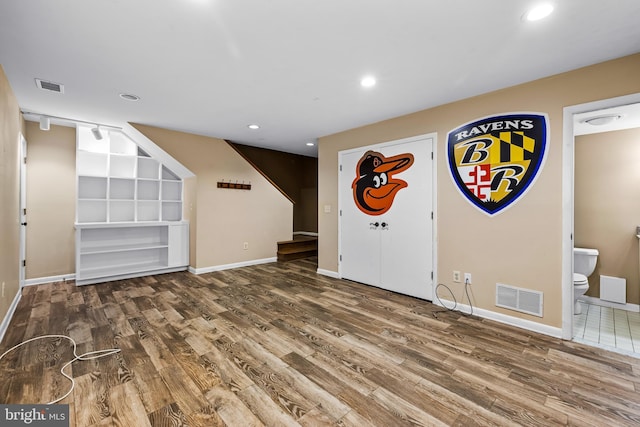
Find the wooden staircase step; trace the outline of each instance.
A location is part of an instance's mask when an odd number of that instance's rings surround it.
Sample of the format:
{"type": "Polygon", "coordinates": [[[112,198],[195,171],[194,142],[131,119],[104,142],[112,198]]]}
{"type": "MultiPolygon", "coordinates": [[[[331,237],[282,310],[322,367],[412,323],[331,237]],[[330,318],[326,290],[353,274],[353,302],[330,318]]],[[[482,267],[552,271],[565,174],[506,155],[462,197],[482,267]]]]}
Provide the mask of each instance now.
{"type": "Polygon", "coordinates": [[[286,261],[314,256],[317,256],[317,237],[304,236],[300,236],[292,240],[277,242],[278,247],[277,256],[278,261],[286,261]]]}

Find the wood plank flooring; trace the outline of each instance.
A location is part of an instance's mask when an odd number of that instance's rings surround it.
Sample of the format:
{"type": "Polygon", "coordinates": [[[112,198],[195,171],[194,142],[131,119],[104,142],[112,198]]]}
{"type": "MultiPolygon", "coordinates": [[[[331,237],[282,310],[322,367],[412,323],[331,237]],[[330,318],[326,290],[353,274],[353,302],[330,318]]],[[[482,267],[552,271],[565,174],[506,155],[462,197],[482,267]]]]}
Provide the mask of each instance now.
{"type": "MultiPolygon", "coordinates": [[[[185,272],[79,287],[72,283],[57,283],[24,288],[23,296],[0,349],[0,353],[25,339],[44,334],[68,334],[77,341],[79,352],[118,347],[122,352],[99,360],[73,362],[72,369],[77,387],[62,403],[70,404],[71,426],[376,426],[570,425],[591,426],[640,426],[640,360],[571,342],[566,342],[485,320],[445,311],[427,302],[351,282],[316,275],[316,258],[283,263],[273,263],[195,276],[185,272]]],[[[68,340],[49,339],[26,345],[0,362],[0,403],[44,403],[66,393],[69,382],[58,374],[61,366],[73,356],[68,340]]]]}

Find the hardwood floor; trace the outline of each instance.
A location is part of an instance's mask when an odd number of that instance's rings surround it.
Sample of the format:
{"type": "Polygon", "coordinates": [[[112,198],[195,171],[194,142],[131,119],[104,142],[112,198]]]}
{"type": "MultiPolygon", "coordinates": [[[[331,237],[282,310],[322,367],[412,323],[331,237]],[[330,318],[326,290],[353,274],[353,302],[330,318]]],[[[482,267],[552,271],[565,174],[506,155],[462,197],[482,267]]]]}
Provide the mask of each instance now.
{"type": "MultiPolygon", "coordinates": [[[[566,342],[489,321],[444,311],[430,303],[367,286],[317,275],[315,258],[283,263],[274,263],[195,276],[185,272],[79,287],[71,282],[25,287],[23,296],[0,349],[0,353],[25,339],[44,334],[68,334],[78,342],[78,353],[119,346],[121,353],[97,360],[73,362],[72,371],[77,384],[72,394],[60,403],[70,404],[71,426],[290,426],[519,425],[544,426],[560,425],[633,426],[640,425],[640,360],[571,342],[566,342]]],[[[65,394],[69,382],[58,373],[61,366],[73,357],[68,340],[50,339],[25,345],[0,362],[0,403],[44,403],[65,394]]]]}

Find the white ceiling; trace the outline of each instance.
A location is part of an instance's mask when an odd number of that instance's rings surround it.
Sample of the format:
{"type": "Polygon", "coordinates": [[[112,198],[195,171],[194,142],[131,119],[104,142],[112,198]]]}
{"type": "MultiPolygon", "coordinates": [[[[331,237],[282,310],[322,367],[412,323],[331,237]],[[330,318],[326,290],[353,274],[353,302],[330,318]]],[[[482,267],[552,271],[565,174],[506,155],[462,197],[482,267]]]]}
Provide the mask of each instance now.
{"type": "Polygon", "coordinates": [[[555,0],[556,10],[548,19],[534,23],[521,21],[521,16],[535,0],[101,0],[7,0],[0,2],[0,61],[23,110],[112,125],[133,122],[228,139],[236,142],[314,156],[317,148],[304,145],[319,137],[640,51],[640,0],[555,0]],[[64,84],[64,95],[36,88],[34,77],[64,84]],[[369,73],[376,76],[379,84],[366,90],[359,86],[359,79],[369,73]],[[118,94],[131,93],[142,97],[138,102],[124,101],[118,94]],[[260,124],[260,130],[247,129],[249,123],[260,124]]]}
{"type": "Polygon", "coordinates": [[[576,114],[573,115],[574,125],[574,135],[583,135],[613,131],[634,128],[640,128],[640,103],[631,103],[633,104],[622,105],[614,107],[576,114]],[[586,120],[602,117],[607,116],[618,117],[613,122],[600,125],[592,125],[586,120]]]}

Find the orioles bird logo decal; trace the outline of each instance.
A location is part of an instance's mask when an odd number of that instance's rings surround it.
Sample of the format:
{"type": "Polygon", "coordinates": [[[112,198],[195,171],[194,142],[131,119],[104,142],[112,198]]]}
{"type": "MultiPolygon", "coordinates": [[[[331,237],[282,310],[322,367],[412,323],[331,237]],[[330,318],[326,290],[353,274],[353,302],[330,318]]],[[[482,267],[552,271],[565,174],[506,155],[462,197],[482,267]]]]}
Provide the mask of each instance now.
{"type": "Polygon", "coordinates": [[[377,151],[367,151],[359,161],[356,170],[356,177],[352,184],[353,194],[356,205],[363,213],[370,215],[381,215],[389,210],[398,191],[408,186],[406,182],[392,176],[406,170],[413,164],[414,158],[412,154],[408,153],[387,157],[377,151]]]}

